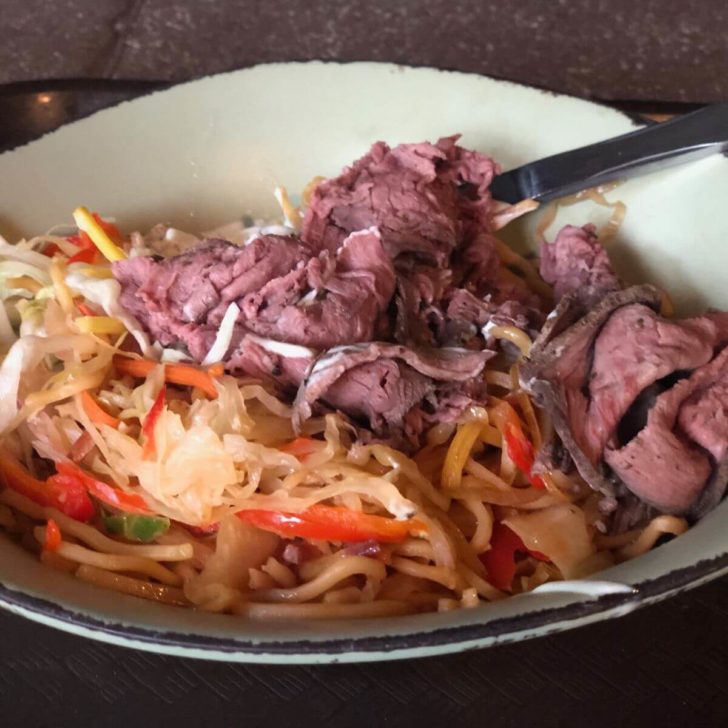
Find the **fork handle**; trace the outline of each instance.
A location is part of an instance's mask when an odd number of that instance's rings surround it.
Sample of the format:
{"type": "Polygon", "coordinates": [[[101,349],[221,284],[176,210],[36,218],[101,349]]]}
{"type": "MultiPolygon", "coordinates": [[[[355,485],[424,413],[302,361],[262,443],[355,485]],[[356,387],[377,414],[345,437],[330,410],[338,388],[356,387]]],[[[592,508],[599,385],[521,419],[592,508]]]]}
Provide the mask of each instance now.
{"type": "Polygon", "coordinates": [[[650,125],[614,138],[545,158],[497,176],[493,181],[491,192],[495,199],[513,203],[529,198],[544,202],[619,179],[623,179],[724,151],[728,148],[728,102],[709,106],[662,123],[650,125]]]}

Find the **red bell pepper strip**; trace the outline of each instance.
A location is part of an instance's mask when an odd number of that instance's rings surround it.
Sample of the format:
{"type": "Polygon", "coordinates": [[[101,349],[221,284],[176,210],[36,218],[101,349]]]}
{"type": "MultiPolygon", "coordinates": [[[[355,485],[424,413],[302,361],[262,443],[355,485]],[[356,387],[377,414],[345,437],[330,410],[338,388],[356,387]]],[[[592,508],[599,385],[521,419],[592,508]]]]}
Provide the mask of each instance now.
{"type": "Polygon", "coordinates": [[[86,304],[78,300],[74,302],[79,311],[85,316],[99,316],[98,312],[93,309],[86,304]]]}
{"type": "Polygon", "coordinates": [[[489,550],[480,555],[480,559],[485,566],[490,584],[503,591],[510,591],[516,570],[516,554],[520,553],[530,555],[538,560],[548,562],[549,558],[540,552],[528,550],[519,536],[504,524],[495,522],[493,529],[489,550]]]}
{"type": "Polygon", "coordinates": [[[64,462],[57,462],[58,475],[51,478],[63,478],[65,483],[73,481],[85,488],[90,495],[108,505],[128,513],[147,514],[151,513],[144,499],[140,495],[128,493],[97,479],[72,463],[64,462]]]}
{"type": "Polygon", "coordinates": [[[503,400],[492,411],[496,424],[500,429],[506,445],[508,455],[514,463],[526,476],[533,487],[539,489],[546,489],[545,481],[538,475],[532,473],[535,457],[532,443],[527,439],[522,429],[520,419],[511,405],[503,400]]]}
{"type": "Polygon", "coordinates": [[[42,252],[45,256],[52,258],[55,254],[61,252],[61,248],[57,244],[53,243],[48,243],[44,248],[42,252]]]}
{"type": "Polygon", "coordinates": [[[289,513],[258,509],[243,510],[236,514],[241,520],[263,530],[270,531],[287,538],[300,537],[321,540],[352,542],[372,540],[384,543],[392,543],[401,542],[411,535],[421,535],[425,530],[424,524],[415,520],[401,521],[374,515],[366,514],[340,507],[314,505],[299,513],[289,513]]]}
{"type": "Polygon", "coordinates": [[[324,443],[307,437],[298,437],[293,440],[285,444],[279,448],[281,451],[292,455],[302,461],[307,457],[316,452],[324,443]]]}
{"type": "Polygon", "coordinates": [[[69,258],[68,263],[83,263],[90,264],[94,263],[96,256],[96,249],[95,247],[92,249],[81,249],[69,258]]]}
{"type": "MultiPolygon", "coordinates": [[[[118,228],[112,223],[104,221],[96,212],[91,214],[96,221],[106,233],[114,242],[118,243],[122,242],[123,238],[118,228]]],[[[96,250],[96,247],[88,234],[82,231],[76,235],[68,236],[66,239],[81,249],[91,249],[96,250]]]]}
{"type": "Polygon", "coordinates": [[[45,482],[34,478],[5,448],[0,448],[0,481],[7,487],[17,492],[43,507],[50,507],[55,508],[70,517],[80,521],[89,521],[94,514],[94,507],[85,488],[77,482],[58,481],[58,476],[52,476],[45,482]]]}
{"type": "Polygon", "coordinates": [[[155,427],[164,408],[166,399],[166,385],[162,385],[154,402],[147,414],[142,425],[142,432],[146,438],[142,450],[142,459],[147,460],[156,457],[155,427]]]}
{"type": "Polygon", "coordinates": [[[51,518],[47,522],[45,530],[45,534],[43,548],[46,551],[50,551],[52,552],[57,551],[62,541],[61,532],[55,520],[51,518]]]}

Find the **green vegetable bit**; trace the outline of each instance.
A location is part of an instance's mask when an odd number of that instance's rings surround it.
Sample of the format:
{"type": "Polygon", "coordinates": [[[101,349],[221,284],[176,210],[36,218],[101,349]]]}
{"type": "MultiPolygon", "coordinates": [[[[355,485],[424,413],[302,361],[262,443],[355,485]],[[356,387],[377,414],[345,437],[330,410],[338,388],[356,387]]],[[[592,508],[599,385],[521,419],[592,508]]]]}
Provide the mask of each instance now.
{"type": "Polygon", "coordinates": [[[167,531],[170,526],[169,518],[158,516],[128,515],[105,516],[103,520],[106,529],[109,533],[122,536],[126,540],[147,543],[153,541],[167,531]]]}

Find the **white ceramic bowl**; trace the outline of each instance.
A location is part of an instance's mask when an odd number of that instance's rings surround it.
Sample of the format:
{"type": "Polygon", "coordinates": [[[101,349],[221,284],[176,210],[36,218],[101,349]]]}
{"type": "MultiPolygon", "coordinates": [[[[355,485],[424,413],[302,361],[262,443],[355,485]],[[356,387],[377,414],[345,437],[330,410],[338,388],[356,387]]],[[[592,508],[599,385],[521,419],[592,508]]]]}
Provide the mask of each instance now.
{"type": "MultiPolygon", "coordinates": [[[[118,219],[126,229],[168,220],[180,228],[200,231],[249,212],[263,217],[276,213],[271,190],[281,184],[295,192],[316,174],[332,175],[380,138],[392,143],[431,139],[461,131],[463,144],[493,155],[505,168],[629,131],[635,123],[619,112],[587,102],[473,75],[365,63],[345,65],[309,63],[263,66],[193,82],[103,111],[0,157],[0,231],[9,239],[39,232],[70,218],[71,210],[80,203],[118,219]]],[[[0,538],[0,605],[28,618],[85,636],[154,651],[215,659],[257,662],[325,662],[388,659],[444,653],[526,638],[621,615],[728,572],[728,503],[724,503],[688,533],[642,557],[599,574],[596,580],[553,584],[536,592],[472,610],[376,620],[266,623],[157,605],[97,588],[47,568],[4,538],[0,538]]],[[[728,227],[721,213],[728,196],[728,161],[717,157],[624,184],[609,195],[628,204],[627,218],[611,248],[619,272],[629,281],[650,280],[668,288],[684,311],[711,305],[728,308],[728,289],[722,277],[728,258],[728,227]]],[[[562,211],[558,222],[604,219],[605,211],[589,203],[562,211]]],[[[508,234],[519,246],[532,237],[536,214],[508,234]]]]}

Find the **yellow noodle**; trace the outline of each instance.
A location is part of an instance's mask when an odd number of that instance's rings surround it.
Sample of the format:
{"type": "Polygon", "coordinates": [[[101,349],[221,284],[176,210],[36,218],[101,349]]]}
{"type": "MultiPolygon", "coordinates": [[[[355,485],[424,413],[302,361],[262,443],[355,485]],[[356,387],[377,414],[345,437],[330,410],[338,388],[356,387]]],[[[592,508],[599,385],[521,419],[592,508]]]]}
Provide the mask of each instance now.
{"type": "MultiPolygon", "coordinates": [[[[97,567],[110,571],[117,571],[141,573],[168,585],[177,586],[182,583],[182,579],[176,574],[159,563],[147,558],[134,556],[103,554],[78,545],[63,541],[56,551],[60,556],[79,563],[97,567]]],[[[41,543],[44,536],[44,527],[36,527],[35,531],[36,539],[41,543]]]]}
{"type": "Polygon", "coordinates": [[[321,182],[325,181],[326,178],[321,176],[314,176],[305,186],[301,195],[301,199],[304,206],[307,207],[309,206],[311,198],[316,188],[321,182]]]}
{"type": "Polygon", "coordinates": [[[102,534],[98,529],[75,520],[52,508],[43,509],[45,518],[53,518],[63,534],[69,534],[96,550],[107,554],[137,556],[158,561],[172,562],[189,560],[193,555],[193,548],[191,543],[172,545],[142,544],[130,544],[111,539],[102,534]]]}
{"type": "Polygon", "coordinates": [[[261,571],[271,576],[278,587],[291,588],[296,585],[296,576],[289,568],[273,557],[270,557],[266,563],[261,567],[261,571]]]}
{"type": "Polygon", "coordinates": [[[399,572],[438,583],[453,591],[456,587],[458,582],[457,574],[454,570],[439,566],[426,565],[407,558],[395,556],[391,561],[391,566],[399,572]]]}
{"type": "Polygon", "coordinates": [[[433,552],[432,547],[428,542],[418,539],[408,539],[395,545],[392,551],[398,555],[410,557],[419,558],[429,561],[433,561],[433,552]]]}
{"type": "Polygon", "coordinates": [[[456,488],[461,484],[463,469],[480,434],[483,422],[473,421],[460,426],[448,449],[442,469],[441,483],[444,489],[456,488]]]}
{"type": "MultiPolygon", "coordinates": [[[[510,492],[511,486],[486,467],[471,458],[466,463],[465,470],[476,479],[482,481],[498,489],[510,492]]],[[[476,483],[472,478],[463,477],[462,487],[471,487],[473,486],[480,487],[482,483],[476,483]]]]}
{"type": "Polygon", "coordinates": [[[531,288],[539,294],[547,298],[551,298],[553,294],[551,287],[543,281],[534,265],[522,256],[517,253],[505,243],[496,238],[492,238],[495,242],[498,254],[503,264],[519,270],[531,288]]]}
{"type": "Polygon", "coordinates": [[[118,574],[88,565],[80,565],[76,572],[76,576],[82,580],[107,589],[171,605],[184,606],[189,605],[182,590],[178,588],[149,582],[118,574]]]}
{"type": "Polygon", "coordinates": [[[354,604],[362,602],[362,591],[358,588],[354,586],[350,586],[326,592],[323,597],[322,601],[325,603],[336,604],[354,604]]]}
{"type": "Polygon", "coordinates": [[[480,603],[479,597],[477,591],[474,587],[470,587],[463,590],[460,602],[460,606],[467,608],[473,608],[479,605],[480,603]]]}
{"type": "Polygon", "coordinates": [[[493,527],[493,515],[490,507],[486,505],[479,499],[473,496],[469,496],[460,501],[475,517],[476,525],[476,529],[474,534],[470,540],[470,546],[477,555],[484,552],[489,548],[493,527]]]}
{"type": "Polygon", "coordinates": [[[492,226],[495,231],[501,229],[513,220],[523,215],[535,210],[539,207],[539,203],[535,200],[531,199],[524,199],[515,204],[508,205],[496,211],[492,218],[492,226]]]}
{"type": "Polygon", "coordinates": [[[507,594],[497,589],[470,569],[465,564],[461,564],[458,568],[458,570],[465,582],[475,589],[479,596],[489,601],[495,601],[505,598],[507,594]]]}
{"type": "Polygon", "coordinates": [[[49,267],[49,272],[56,294],[56,298],[65,314],[71,314],[73,310],[73,297],[65,281],[65,267],[58,260],[54,260],[49,267]]]}
{"type": "Polygon", "coordinates": [[[618,552],[618,556],[624,559],[631,559],[643,554],[650,550],[655,544],[658,538],[664,534],[680,535],[688,529],[688,525],[685,519],[674,516],[663,515],[655,518],[647,525],[639,536],[631,543],[621,548],[618,552]]]}
{"type": "MultiPolygon", "coordinates": [[[[488,331],[488,335],[494,338],[509,341],[519,348],[523,357],[529,357],[532,341],[526,333],[514,326],[493,326],[488,331]]],[[[509,388],[511,383],[509,378],[508,386],[509,388]]]]}
{"type": "Polygon", "coordinates": [[[0,491],[0,501],[10,506],[16,510],[32,519],[39,521],[46,520],[45,509],[24,496],[8,488],[0,491]]]}
{"type": "Polygon", "coordinates": [[[259,569],[254,568],[250,568],[248,585],[251,590],[273,589],[280,586],[270,574],[266,573],[259,569]]]}
{"type": "Polygon", "coordinates": [[[297,587],[289,589],[272,589],[254,593],[250,596],[256,601],[285,602],[303,602],[310,601],[320,596],[337,584],[352,575],[362,575],[380,582],[386,574],[385,566],[380,562],[369,558],[358,556],[349,556],[335,562],[326,570],[314,579],[297,587]]]}

